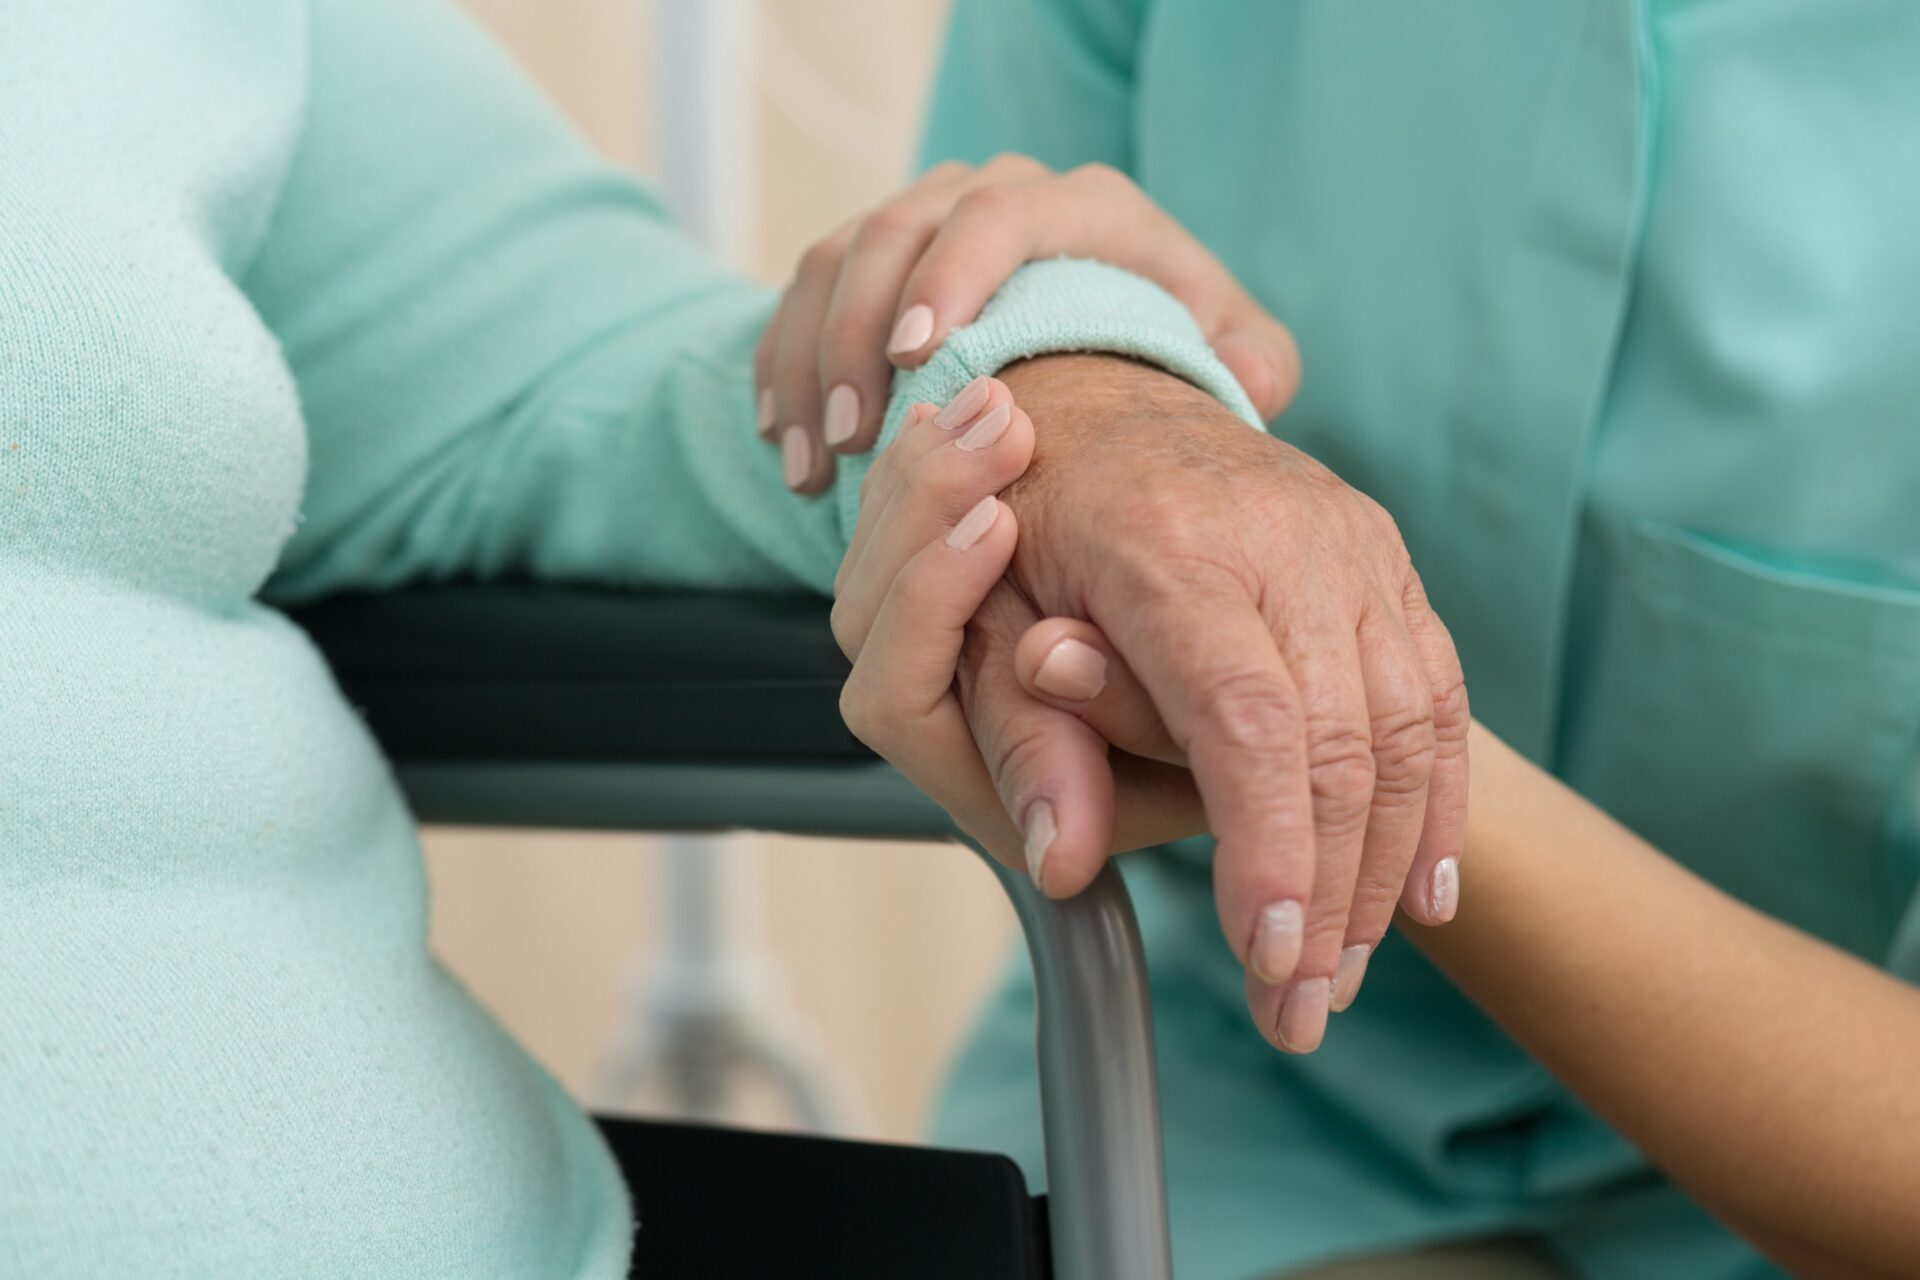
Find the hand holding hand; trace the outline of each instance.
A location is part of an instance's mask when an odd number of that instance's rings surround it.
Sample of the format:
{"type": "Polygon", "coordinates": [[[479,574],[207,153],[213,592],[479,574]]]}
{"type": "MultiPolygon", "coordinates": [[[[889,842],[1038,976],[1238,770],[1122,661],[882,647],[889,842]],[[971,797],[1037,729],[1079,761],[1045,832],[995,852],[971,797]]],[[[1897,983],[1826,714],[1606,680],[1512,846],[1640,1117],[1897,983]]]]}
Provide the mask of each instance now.
{"type": "Polygon", "coordinates": [[[1043,405],[1048,421],[1039,433],[1002,383],[987,379],[938,414],[920,409],[871,474],[835,610],[836,632],[850,653],[860,653],[903,546],[922,547],[961,501],[1003,485],[1022,530],[1007,580],[988,588],[967,631],[959,666],[961,702],[1000,802],[986,800],[975,756],[958,769],[933,734],[900,733],[900,707],[873,693],[888,664],[862,659],[846,705],[851,724],[950,807],[965,827],[1005,857],[1014,847],[1006,813],[1019,817],[1019,844],[1038,883],[1057,896],[1079,891],[1111,853],[1192,828],[1191,795],[1171,763],[1192,762],[1219,845],[1214,876],[1227,941],[1249,970],[1249,1001],[1259,1026],[1286,1048],[1317,1045],[1338,977],[1349,994],[1399,900],[1416,919],[1439,924],[1453,909],[1464,814],[1466,708],[1456,660],[1383,513],[1310,460],[1238,423],[1205,396],[1152,370],[1105,358],[1053,357],[1007,372],[1028,411],[1043,405]],[[1021,639],[1046,613],[1083,617],[1103,629],[1021,639]],[[1014,677],[1023,654],[1029,688],[1014,677]]]}
{"type": "MultiPolygon", "coordinates": [[[[980,844],[1012,867],[1024,865],[1024,838],[1000,801],[956,693],[953,680],[967,628],[1006,570],[1016,545],[1018,520],[993,494],[1024,468],[1032,450],[1033,425],[997,381],[982,385],[988,401],[969,432],[959,430],[930,405],[916,405],[863,486],[860,529],[838,575],[833,620],[836,637],[854,665],[841,697],[841,715],[853,732],[929,793],[980,844]]],[[[1204,831],[1204,813],[1185,769],[1138,760],[1112,816],[1113,850],[1139,848],[1204,831]]]]}
{"type": "Polygon", "coordinates": [[[952,329],[970,323],[993,293],[1026,262],[1063,255],[1097,258],[1152,280],[1186,305],[1217,353],[1267,419],[1281,412],[1298,382],[1298,358],[1290,334],[1248,295],[1208,251],[1115,169],[1093,164],[1059,175],[1025,156],[1002,156],[982,166],[941,165],[867,215],[853,219],[807,250],[755,354],[760,434],[780,443],[788,487],[809,495],[824,492],[833,477],[833,455],[865,452],[877,440],[893,368],[917,368],[937,350],[952,329]]]}
{"type": "Polygon", "coordinates": [[[1229,947],[1249,971],[1248,998],[1257,1023],[1295,1046],[1316,1041],[1341,963],[1359,964],[1385,933],[1397,902],[1422,923],[1441,923],[1452,913],[1465,823],[1467,702],[1453,644],[1432,612],[1392,520],[1374,503],[1297,450],[1245,426],[1205,394],[1154,369],[1104,356],[1055,356],[1011,367],[1001,375],[1036,425],[1034,462],[1003,496],[1023,528],[1006,583],[989,595],[969,632],[960,672],[961,697],[1004,802],[1025,828],[1048,893],[1071,894],[1089,882],[1111,845],[1112,781],[1105,739],[1068,710],[1039,704],[1010,679],[1019,633],[1046,615],[1096,623],[1151,697],[1164,734],[1122,737],[1115,767],[1138,757],[1183,757],[1192,767],[1215,837],[1215,898],[1229,947]]]}

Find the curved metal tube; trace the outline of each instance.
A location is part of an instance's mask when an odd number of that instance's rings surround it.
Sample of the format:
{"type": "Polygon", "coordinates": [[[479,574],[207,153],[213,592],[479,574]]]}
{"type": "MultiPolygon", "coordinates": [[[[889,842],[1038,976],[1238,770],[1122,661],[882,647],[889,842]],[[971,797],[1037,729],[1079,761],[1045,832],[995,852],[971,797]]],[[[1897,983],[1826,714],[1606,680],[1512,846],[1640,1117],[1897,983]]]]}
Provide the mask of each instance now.
{"type": "Polygon", "coordinates": [[[1150,1001],[1143,949],[1130,897],[1116,867],[1110,863],[1085,893],[1057,902],[1037,892],[1028,880],[977,849],[994,870],[1015,907],[1031,955],[1037,996],[1036,1031],[1055,1280],[1171,1280],[1171,1247],[1150,1001]]]}

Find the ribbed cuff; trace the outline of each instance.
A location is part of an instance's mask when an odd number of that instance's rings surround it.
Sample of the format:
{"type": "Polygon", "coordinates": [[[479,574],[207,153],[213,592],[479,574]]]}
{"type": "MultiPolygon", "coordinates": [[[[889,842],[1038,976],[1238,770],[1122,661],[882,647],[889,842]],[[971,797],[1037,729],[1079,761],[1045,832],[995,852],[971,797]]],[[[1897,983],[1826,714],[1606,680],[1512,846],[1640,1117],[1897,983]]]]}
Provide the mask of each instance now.
{"type": "Polygon", "coordinates": [[[835,497],[847,538],[857,523],[860,483],[878,451],[893,440],[908,407],[916,403],[944,404],[974,378],[1036,355],[1066,352],[1099,352],[1123,355],[1150,362],[1210,393],[1250,425],[1264,430],[1260,417],[1233,376],[1215,356],[1186,308],[1155,284],[1122,269],[1091,260],[1062,258],[1025,265],[994,295],[973,324],[953,331],[936,355],[918,370],[897,375],[878,445],[870,453],[839,459],[835,497]]]}

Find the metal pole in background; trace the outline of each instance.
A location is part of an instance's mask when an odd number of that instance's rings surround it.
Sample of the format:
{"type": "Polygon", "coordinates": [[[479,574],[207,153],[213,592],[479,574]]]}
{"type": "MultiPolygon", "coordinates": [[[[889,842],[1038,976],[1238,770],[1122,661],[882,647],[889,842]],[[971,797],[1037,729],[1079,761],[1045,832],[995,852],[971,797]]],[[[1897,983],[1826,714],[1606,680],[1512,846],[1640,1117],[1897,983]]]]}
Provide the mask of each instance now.
{"type": "Polygon", "coordinates": [[[755,16],[752,0],[641,0],[652,12],[656,52],[649,109],[656,124],[658,187],[680,224],[728,266],[745,273],[754,240],[753,97],[748,88],[753,83],[755,16]]]}
{"type": "MultiPolygon", "coordinates": [[[[855,1126],[855,1109],[816,1051],[811,1034],[781,998],[779,985],[760,952],[748,909],[755,890],[755,854],[738,835],[673,835],[662,837],[655,910],[660,950],[640,960],[616,1043],[601,1071],[597,1103],[616,1108],[638,1097],[681,1115],[708,1120],[738,1118],[742,1082],[757,1076],[772,1085],[795,1120],[811,1129],[844,1132],[855,1126]]],[[[656,122],[658,190],[684,228],[734,270],[746,270],[753,232],[752,95],[754,13],[751,0],[643,0],[651,9],[657,54],[652,68],[650,113],[656,122]]]]}

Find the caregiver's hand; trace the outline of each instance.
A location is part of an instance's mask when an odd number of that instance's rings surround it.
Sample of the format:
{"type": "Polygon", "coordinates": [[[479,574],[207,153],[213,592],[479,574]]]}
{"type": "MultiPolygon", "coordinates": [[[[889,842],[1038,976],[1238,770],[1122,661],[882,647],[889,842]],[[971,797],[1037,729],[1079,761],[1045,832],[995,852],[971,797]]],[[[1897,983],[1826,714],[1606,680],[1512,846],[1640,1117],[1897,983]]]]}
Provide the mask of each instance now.
{"type": "MultiPolygon", "coordinates": [[[[863,487],[859,536],[836,581],[835,634],[854,666],[840,698],[842,717],[856,736],[894,764],[948,811],[962,829],[1010,866],[1024,865],[1024,838],[1000,801],[953,687],[965,629],[1006,570],[1016,542],[1017,518],[992,495],[1025,468],[1032,455],[1033,425],[996,382],[987,411],[964,432],[938,420],[934,406],[915,405],[863,487]]],[[[1128,769],[1112,821],[1116,849],[1137,848],[1204,831],[1204,815],[1189,773],[1176,767],[1140,759],[1128,769]]]]}
{"type": "MultiPolygon", "coordinates": [[[[1105,771],[1104,741],[1069,711],[1036,703],[1010,677],[1018,634],[1047,614],[1097,623],[1156,706],[1165,731],[1123,735],[1123,751],[1189,761],[1218,842],[1214,870],[1217,905],[1229,946],[1250,972],[1249,999],[1257,1022],[1296,1048],[1317,1039],[1343,950],[1362,957],[1385,935],[1397,900],[1419,922],[1442,923],[1453,914],[1465,824],[1468,710],[1460,666],[1390,517],[1311,458],[1241,423],[1206,394],[1162,372],[1110,356],[1054,356],[1009,367],[1000,376],[1036,425],[1034,461],[1003,495],[1023,527],[1007,583],[988,596],[970,632],[959,675],[964,704],[1003,801],[1038,845],[1046,891],[1063,896],[1087,884],[1106,854],[1103,791],[1083,780],[1105,771]]],[[[1098,685],[1098,664],[1072,653],[1056,672],[1067,695],[1098,685]]]]}
{"type": "Polygon", "coordinates": [[[847,223],[807,250],[759,346],[754,364],[761,434],[780,443],[788,487],[811,495],[824,491],[833,476],[832,454],[865,452],[878,436],[893,367],[915,368],[935,352],[953,328],[972,322],[987,299],[1025,262],[1060,255],[1095,257],[1153,280],[1188,307],[1219,356],[1267,419],[1280,413],[1298,385],[1299,361],[1290,334],[1249,296],[1209,252],[1117,170],[1094,164],[1059,175],[1025,156],[1002,156],[982,166],[943,164],[876,209],[847,223]]]}

